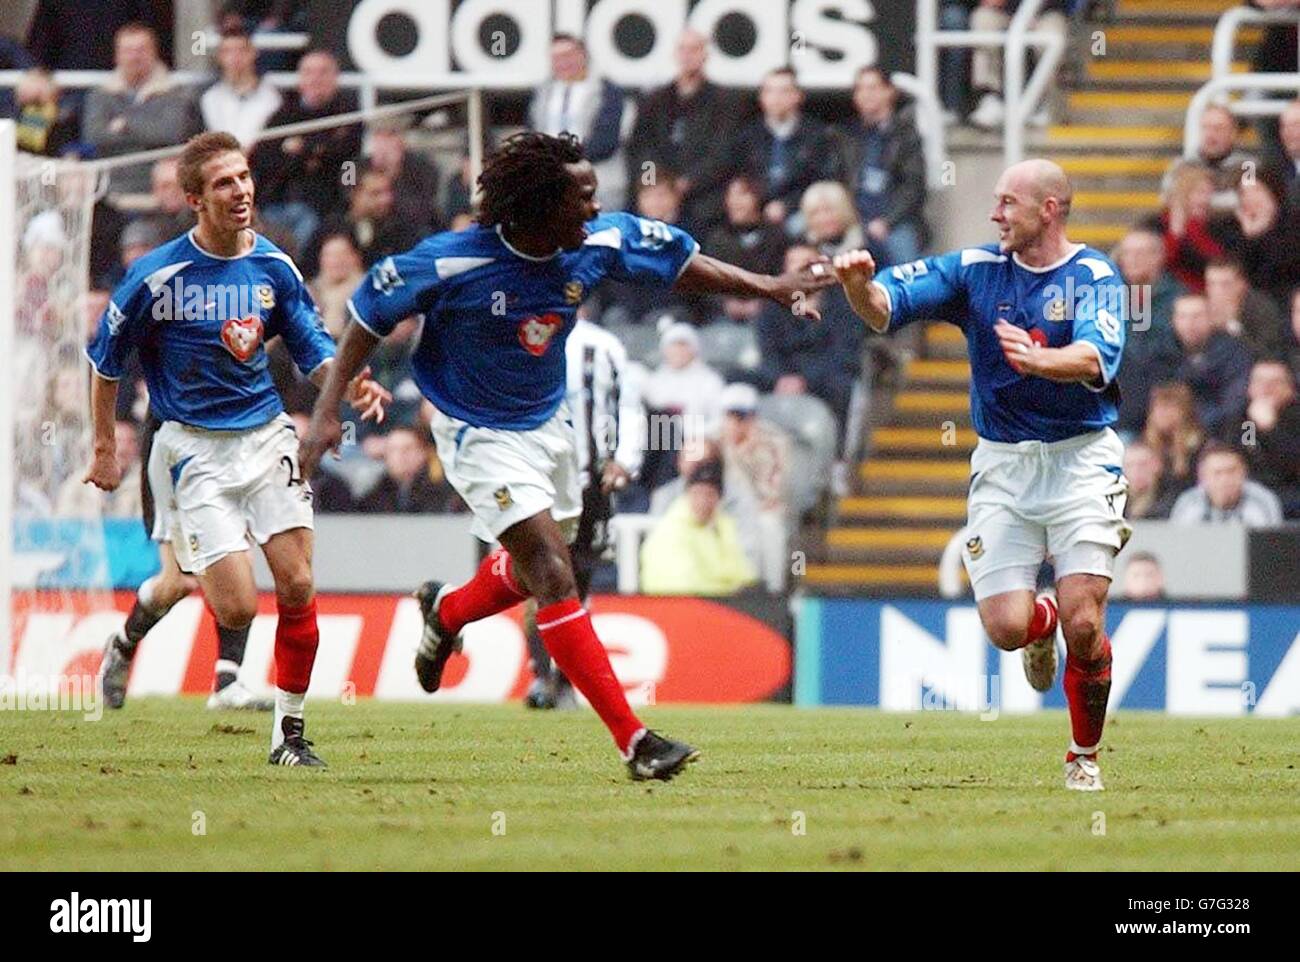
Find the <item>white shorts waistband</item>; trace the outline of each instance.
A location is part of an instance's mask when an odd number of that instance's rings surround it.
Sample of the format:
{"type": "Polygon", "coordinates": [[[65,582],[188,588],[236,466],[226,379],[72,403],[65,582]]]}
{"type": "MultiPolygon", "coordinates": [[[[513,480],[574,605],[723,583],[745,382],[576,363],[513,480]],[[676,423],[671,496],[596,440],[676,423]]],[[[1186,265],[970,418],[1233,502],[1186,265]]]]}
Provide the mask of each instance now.
{"type": "Polygon", "coordinates": [[[983,438],[978,439],[977,448],[1003,453],[1030,455],[1052,454],[1084,447],[1114,434],[1110,427],[1095,431],[1089,432],[1059,441],[1051,442],[1036,440],[1028,440],[1017,442],[999,442],[983,438]]]}

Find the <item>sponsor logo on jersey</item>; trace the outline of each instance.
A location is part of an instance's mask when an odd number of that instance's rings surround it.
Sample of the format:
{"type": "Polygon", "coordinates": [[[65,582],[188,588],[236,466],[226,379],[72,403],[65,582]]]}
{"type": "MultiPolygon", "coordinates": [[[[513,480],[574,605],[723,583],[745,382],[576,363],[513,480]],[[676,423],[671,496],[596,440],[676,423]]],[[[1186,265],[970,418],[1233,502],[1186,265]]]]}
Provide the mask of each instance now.
{"type": "Polygon", "coordinates": [[[574,280],[567,283],[564,288],[564,295],[566,304],[573,306],[580,304],[583,298],[585,291],[584,285],[580,281],[574,280]]]}
{"type": "Polygon", "coordinates": [[[502,486],[494,491],[494,496],[500,510],[505,510],[514,504],[512,496],[507,486],[502,486]]]}
{"type": "Polygon", "coordinates": [[[261,343],[263,334],[263,323],[260,317],[253,314],[240,320],[230,319],[223,324],[221,331],[221,340],[226,349],[240,362],[247,363],[256,353],[261,343]]]}
{"type": "Polygon", "coordinates": [[[1066,305],[1064,300],[1060,299],[1054,299],[1048,305],[1046,311],[1046,319],[1051,322],[1060,322],[1066,320],[1066,305]]]}
{"type": "Polygon", "coordinates": [[[966,548],[971,559],[976,560],[984,554],[984,548],[981,536],[976,535],[966,541],[966,548]]]}
{"type": "Polygon", "coordinates": [[[269,285],[259,285],[256,292],[259,302],[263,308],[270,309],[274,307],[275,303],[275,298],[274,289],[269,285]]]}
{"type": "Polygon", "coordinates": [[[127,319],[121,310],[114,302],[110,301],[107,309],[106,318],[106,322],[110,336],[116,336],[127,319]]]}
{"type": "Polygon", "coordinates": [[[552,339],[564,322],[557,314],[549,313],[539,317],[531,316],[520,322],[518,329],[518,338],[521,345],[533,356],[540,356],[545,353],[552,339]]]}
{"type": "Polygon", "coordinates": [[[393,257],[388,256],[374,268],[372,282],[375,289],[386,295],[390,295],[397,287],[404,286],[405,282],[397,270],[393,257]]]}

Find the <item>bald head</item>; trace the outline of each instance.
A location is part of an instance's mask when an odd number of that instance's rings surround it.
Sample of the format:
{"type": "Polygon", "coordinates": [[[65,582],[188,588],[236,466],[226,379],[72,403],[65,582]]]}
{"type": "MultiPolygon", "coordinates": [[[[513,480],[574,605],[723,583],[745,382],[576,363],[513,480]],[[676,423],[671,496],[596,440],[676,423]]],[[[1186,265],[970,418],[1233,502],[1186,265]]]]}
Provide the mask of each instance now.
{"type": "Polygon", "coordinates": [[[1064,226],[1069,214],[1073,195],[1072,187],[1063,169],[1055,163],[1041,159],[1031,159],[1011,166],[1000,177],[995,188],[995,206],[991,219],[1000,227],[1000,243],[1005,253],[1019,253],[1039,245],[1045,240],[1053,247],[1064,242],[1064,226]]]}
{"type": "Polygon", "coordinates": [[[1059,165],[1046,159],[1030,159],[1009,167],[1004,177],[1015,192],[1023,194],[1037,204],[1042,205],[1050,198],[1055,198],[1060,219],[1064,221],[1068,216],[1072,202],[1073,190],[1067,175],[1059,165]]]}

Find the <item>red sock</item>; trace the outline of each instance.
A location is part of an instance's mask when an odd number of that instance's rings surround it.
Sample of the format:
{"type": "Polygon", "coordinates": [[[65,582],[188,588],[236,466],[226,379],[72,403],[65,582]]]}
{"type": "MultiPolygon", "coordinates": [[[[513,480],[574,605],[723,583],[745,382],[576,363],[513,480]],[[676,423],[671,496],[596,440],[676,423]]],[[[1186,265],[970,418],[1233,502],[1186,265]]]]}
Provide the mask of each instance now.
{"type": "Polygon", "coordinates": [[[485,558],[470,581],[445,595],[438,609],[439,618],[444,628],[451,634],[456,634],[467,624],[507,610],[529,596],[510,575],[510,557],[504,548],[497,548],[485,558]]]}
{"type": "Polygon", "coordinates": [[[645,727],[629,707],[623,687],[614,674],[607,654],[595,632],[589,615],[577,598],[571,598],[540,608],[537,613],[537,626],[544,644],[558,667],[586,697],[610,731],[620,751],[626,756],[633,736],[645,727]]]}
{"type": "Polygon", "coordinates": [[[306,605],[296,609],[279,604],[274,651],[276,686],[284,691],[301,694],[307,691],[319,642],[319,632],[316,614],[315,598],[306,605]]]}
{"type": "Polygon", "coordinates": [[[1036,599],[1032,618],[1028,628],[1026,644],[1034,642],[1046,637],[1055,635],[1058,622],[1057,604],[1048,596],[1043,596],[1036,599]]]}
{"type": "Polygon", "coordinates": [[[1103,638],[1103,653],[1099,658],[1089,661],[1067,654],[1063,683],[1068,703],[1073,740],[1065,760],[1069,761],[1079,756],[1095,756],[1102,736],[1111,684],[1111,647],[1109,638],[1103,638]]]}

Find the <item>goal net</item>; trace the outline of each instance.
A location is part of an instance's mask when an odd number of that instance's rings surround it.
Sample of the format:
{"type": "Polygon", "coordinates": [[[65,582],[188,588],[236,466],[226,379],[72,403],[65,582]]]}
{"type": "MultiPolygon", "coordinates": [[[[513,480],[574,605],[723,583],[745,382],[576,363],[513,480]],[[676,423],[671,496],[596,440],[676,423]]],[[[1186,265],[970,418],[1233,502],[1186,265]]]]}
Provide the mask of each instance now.
{"type": "MultiPolygon", "coordinates": [[[[105,307],[103,292],[92,289],[90,271],[96,202],[103,201],[110,169],[179,155],[181,147],[96,162],[54,161],[15,153],[12,123],[0,122],[0,399],[0,693],[38,689],[55,695],[93,682],[104,643],[121,626],[139,583],[157,570],[157,555],[139,518],[139,459],[129,432],[120,431],[119,456],[124,468],[123,488],[110,497],[82,482],[91,458],[90,365],[83,351],[105,307]]],[[[444,176],[460,176],[459,161],[466,159],[475,175],[481,160],[483,129],[481,103],[476,90],[435,95],[263,132],[263,139],[286,137],[345,124],[369,124],[403,118],[417,122],[406,135],[409,148],[441,160],[444,176]]],[[[133,694],[179,692],[202,613],[202,601],[191,597],[155,628],[156,645],[143,644],[130,687],[133,694]],[[150,663],[162,660],[165,671],[143,671],[150,663]]],[[[141,384],[121,393],[138,397],[132,411],[119,410],[119,417],[143,419],[148,397],[141,384]]]]}
{"type": "Polygon", "coordinates": [[[0,182],[5,199],[8,276],[3,292],[7,328],[3,356],[7,376],[3,379],[6,487],[7,563],[2,567],[7,595],[3,666],[13,688],[61,690],[93,680],[93,664],[78,663],[77,654],[94,651],[116,624],[112,609],[108,552],[102,518],[102,499],[79,483],[89,463],[90,433],[88,366],[83,354],[88,328],[88,267],[91,214],[99,190],[95,173],[76,166],[15,153],[7,136],[0,182]]]}

